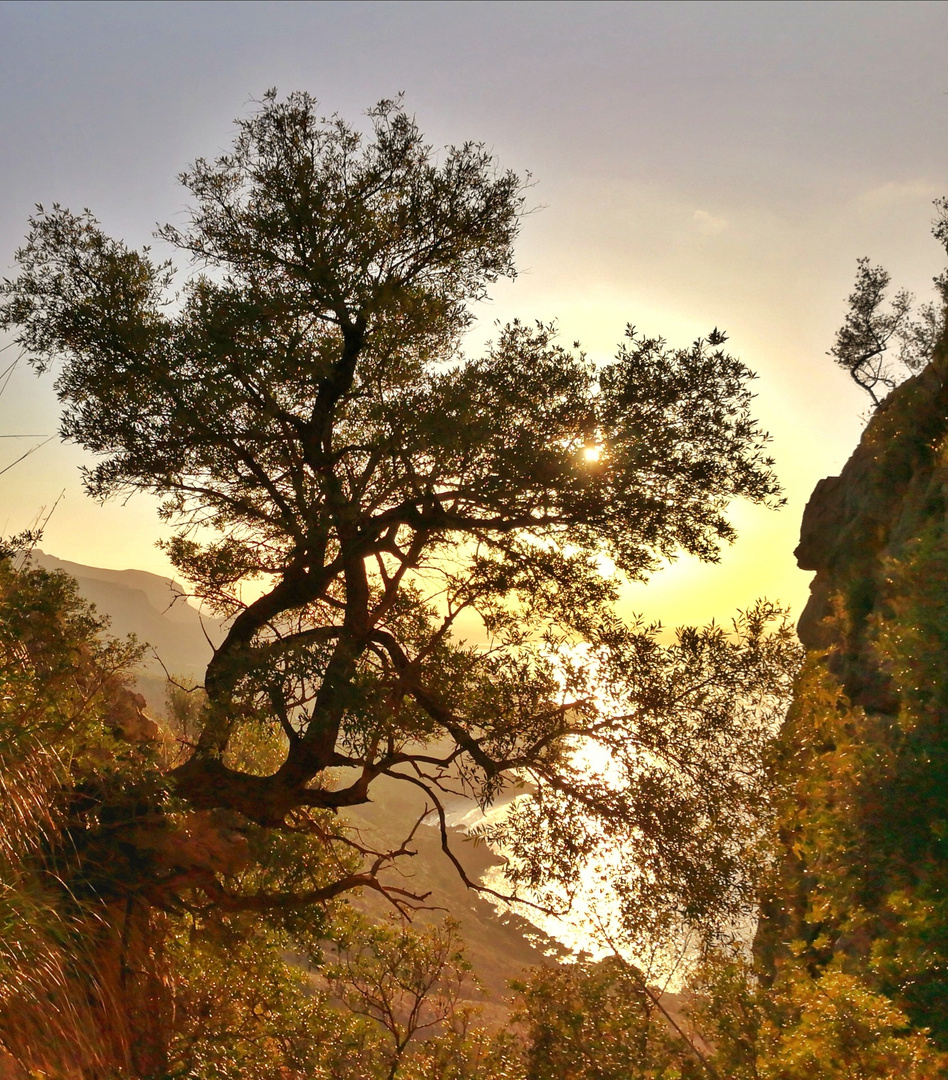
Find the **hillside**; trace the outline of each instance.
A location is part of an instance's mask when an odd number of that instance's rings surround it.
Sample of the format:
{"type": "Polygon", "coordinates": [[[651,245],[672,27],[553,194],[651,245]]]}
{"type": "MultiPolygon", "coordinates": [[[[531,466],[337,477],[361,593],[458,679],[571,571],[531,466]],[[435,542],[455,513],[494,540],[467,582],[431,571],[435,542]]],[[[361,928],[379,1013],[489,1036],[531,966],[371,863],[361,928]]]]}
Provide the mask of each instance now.
{"type": "Polygon", "coordinates": [[[145,671],[151,676],[162,676],[163,670],[195,679],[200,678],[212,652],[212,643],[221,638],[220,624],[212,618],[203,616],[186,598],[182,587],[168,578],[140,570],[114,570],[87,566],[58,558],[34,548],[30,562],[43,569],[64,571],[77,581],[81,596],[110,618],[110,631],[119,638],[131,634],[151,646],[144,662],[145,671]]]}

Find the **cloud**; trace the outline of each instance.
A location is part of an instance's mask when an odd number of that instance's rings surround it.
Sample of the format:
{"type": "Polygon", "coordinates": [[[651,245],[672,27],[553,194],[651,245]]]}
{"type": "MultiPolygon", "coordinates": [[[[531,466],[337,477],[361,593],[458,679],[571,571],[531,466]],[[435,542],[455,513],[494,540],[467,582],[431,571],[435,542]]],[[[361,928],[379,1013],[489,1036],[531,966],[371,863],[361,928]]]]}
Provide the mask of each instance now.
{"type": "Polygon", "coordinates": [[[868,209],[875,209],[919,200],[930,201],[944,193],[944,185],[939,186],[927,180],[917,179],[903,182],[889,182],[863,191],[857,198],[857,204],[868,209]]]}
{"type": "Polygon", "coordinates": [[[694,211],[693,220],[699,234],[706,236],[717,235],[727,228],[729,224],[727,220],[723,218],[715,217],[707,211],[698,209],[694,211]]]}

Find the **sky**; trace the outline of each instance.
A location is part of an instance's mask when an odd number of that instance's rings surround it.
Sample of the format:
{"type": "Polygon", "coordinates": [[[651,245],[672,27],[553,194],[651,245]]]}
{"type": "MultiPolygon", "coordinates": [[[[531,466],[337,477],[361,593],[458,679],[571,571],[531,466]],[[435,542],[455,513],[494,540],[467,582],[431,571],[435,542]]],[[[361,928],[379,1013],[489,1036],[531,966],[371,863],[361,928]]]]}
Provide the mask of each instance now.
{"type": "MultiPolygon", "coordinates": [[[[895,283],[926,299],[946,257],[930,234],[934,198],[948,193],[948,2],[636,3],[590,2],[48,3],[0,2],[0,275],[10,273],[34,203],[91,208],[108,232],[136,246],[149,242],[156,224],[180,221],[187,199],[175,176],[195,158],[227,150],[235,117],[247,115],[268,87],[308,90],[326,112],[354,121],[376,101],[400,93],[433,145],[484,141],[502,166],[533,177],[518,247],[519,277],[494,287],[468,343],[474,352],[508,319],[556,321],[565,343],[579,340],[594,359],[610,358],[628,323],[682,346],[718,325],[729,333],[729,347],[758,373],[756,413],[768,430],[788,503],[780,513],[736,504],[731,510],[740,538],[713,567],[686,558],[623,594],[624,609],[669,624],[723,620],[761,595],[801,610],[809,580],[792,559],[803,508],[817,480],[839,472],[857,441],[870,402],[827,357],[861,255],[888,267],[895,283]]],[[[165,530],[147,496],[100,506],[84,495],[78,470],[87,456],[54,438],[0,476],[0,533],[17,532],[54,507],[41,546],[61,558],[98,566],[173,572],[154,542],[165,530]]],[[[0,440],[0,470],[58,429],[54,377],[36,378],[21,360],[0,397],[0,434],[34,437],[0,440]]],[[[17,353],[0,352],[0,373],[17,353]]]]}

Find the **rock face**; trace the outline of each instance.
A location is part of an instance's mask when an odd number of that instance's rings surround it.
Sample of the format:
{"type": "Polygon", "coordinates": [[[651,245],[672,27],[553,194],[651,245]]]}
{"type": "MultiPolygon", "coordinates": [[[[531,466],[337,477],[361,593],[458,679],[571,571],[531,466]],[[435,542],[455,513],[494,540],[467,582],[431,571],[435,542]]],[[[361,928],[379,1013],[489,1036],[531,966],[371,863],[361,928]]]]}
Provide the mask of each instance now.
{"type": "Polygon", "coordinates": [[[794,553],[801,569],[816,571],[809,600],[798,625],[799,636],[807,649],[853,650],[869,615],[880,607],[888,561],[899,558],[935,520],[944,522],[948,478],[942,453],[948,428],[948,386],[944,356],[888,396],[869,423],[861,441],[839,476],[820,480],[804,510],[800,542],[794,553]],[[843,632],[838,617],[842,613],[850,618],[849,632],[843,632]]]}
{"type": "Polygon", "coordinates": [[[763,905],[755,951],[771,974],[794,953],[814,972],[832,963],[859,975],[902,1007],[915,1025],[929,1027],[941,1046],[948,1047],[948,349],[944,340],[928,368],[893,391],[876,412],[842,474],[819,482],[805,511],[796,555],[801,568],[815,571],[810,598],[799,623],[799,636],[809,651],[785,726],[775,773],[784,797],[779,812],[779,849],[772,892],[763,905]]]}

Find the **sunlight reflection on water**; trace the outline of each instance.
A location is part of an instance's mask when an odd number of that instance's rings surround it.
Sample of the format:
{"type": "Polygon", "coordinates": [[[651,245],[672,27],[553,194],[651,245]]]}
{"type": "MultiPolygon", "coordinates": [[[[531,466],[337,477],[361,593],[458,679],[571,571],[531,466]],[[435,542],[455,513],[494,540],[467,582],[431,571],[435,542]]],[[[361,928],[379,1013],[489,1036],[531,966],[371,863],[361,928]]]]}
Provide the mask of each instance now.
{"type": "MultiPolygon", "coordinates": [[[[508,903],[490,894],[484,896],[501,916],[514,912],[540,931],[532,943],[550,956],[562,954],[544,943],[550,938],[568,951],[568,958],[596,961],[615,954],[639,969],[652,985],[671,993],[680,992],[697,958],[697,940],[685,930],[675,940],[649,941],[644,937],[633,943],[622,933],[618,900],[610,881],[626,872],[634,854],[605,840],[598,853],[581,867],[578,885],[566,912],[551,915],[513,897],[508,903]]],[[[456,796],[444,802],[446,826],[470,835],[481,826],[502,823],[514,803],[531,795],[509,790],[483,812],[475,801],[456,796]]],[[[604,779],[616,768],[604,748],[591,743],[577,749],[575,759],[604,779]]],[[[490,844],[490,849],[505,862],[493,865],[480,876],[480,883],[495,892],[511,895],[514,890],[504,870],[510,856],[502,849],[490,844]]],[[[722,938],[749,950],[757,926],[756,914],[738,925],[722,928],[722,938]]],[[[423,823],[437,828],[438,817],[433,812],[423,823]]],[[[520,897],[535,902],[539,899],[521,888],[520,897]]]]}
{"type": "MultiPolygon", "coordinates": [[[[576,959],[583,957],[596,961],[621,950],[624,958],[647,973],[652,973],[672,990],[676,989],[677,981],[666,978],[669,970],[678,971],[688,950],[688,942],[683,940],[680,955],[669,957],[666,950],[661,952],[640,950],[631,953],[617,944],[615,931],[619,904],[606,882],[629,856],[615,847],[604,846],[595,859],[588,862],[581,870],[580,881],[568,910],[558,915],[546,913],[516,899],[506,902],[489,895],[485,897],[501,915],[512,912],[525,919],[541,932],[534,944],[543,947],[543,936],[559,943],[576,959]]],[[[497,824],[505,818],[510,808],[517,800],[531,797],[522,793],[511,793],[483,811],[474,801],[456,797],[445,805],[447,826],[469,834],[480,826],[497,824]]],[[[505,873],[505,864],[496,864],[481,875],[480,883],[500,893],[511,894],[512,887],[505,873]]],[[[431,814],[424,823],[437,828],[437,815],[431,814]]],[[[492,844],[490,849],[506,861],[509,856],[492,844]]],[[[537,898],[521,889],[521,896],[534,902],[537,898]]],[[[589,756],[590,766],[598,754],[589,756]]]]}

